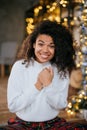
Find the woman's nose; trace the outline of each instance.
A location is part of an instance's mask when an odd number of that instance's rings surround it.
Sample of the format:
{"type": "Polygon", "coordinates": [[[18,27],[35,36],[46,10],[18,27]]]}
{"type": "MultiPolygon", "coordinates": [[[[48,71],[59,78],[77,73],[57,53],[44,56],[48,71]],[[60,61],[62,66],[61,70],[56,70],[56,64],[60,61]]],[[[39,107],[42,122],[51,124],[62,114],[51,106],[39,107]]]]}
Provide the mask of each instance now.
{"type": "Polygon", "coordinates": [[[48,47],[46,46],[44,46],[43,51],[46,52],[48,51],[48,47]]]}

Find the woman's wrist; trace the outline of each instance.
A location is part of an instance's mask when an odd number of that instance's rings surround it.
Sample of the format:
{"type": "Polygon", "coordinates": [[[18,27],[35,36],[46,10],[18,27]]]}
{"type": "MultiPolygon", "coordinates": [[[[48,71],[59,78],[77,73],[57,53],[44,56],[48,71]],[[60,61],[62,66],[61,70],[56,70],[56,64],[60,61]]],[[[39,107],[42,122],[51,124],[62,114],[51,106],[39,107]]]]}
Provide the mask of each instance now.
{"type": "Polygon", "coordinates": [[[42,90],[43,86],[41,82],[38,80],[35,84],[35,85],[38,90],[42,90]]]}

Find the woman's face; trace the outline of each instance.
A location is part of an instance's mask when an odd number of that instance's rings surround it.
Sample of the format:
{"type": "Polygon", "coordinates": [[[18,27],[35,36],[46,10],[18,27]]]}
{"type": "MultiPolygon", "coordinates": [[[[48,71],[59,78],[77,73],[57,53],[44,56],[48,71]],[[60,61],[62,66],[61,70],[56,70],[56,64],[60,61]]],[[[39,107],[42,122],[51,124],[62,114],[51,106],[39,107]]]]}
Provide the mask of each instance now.
{"type": "Polygon", "coordinates": [[[33,46],[34,48],[35,57],[38,62],[43,63],[50,61],[54,56],[55,50],[55,45],[51,36],[45,34],[41,34],[37,37],[36,41],[33,46]]]}

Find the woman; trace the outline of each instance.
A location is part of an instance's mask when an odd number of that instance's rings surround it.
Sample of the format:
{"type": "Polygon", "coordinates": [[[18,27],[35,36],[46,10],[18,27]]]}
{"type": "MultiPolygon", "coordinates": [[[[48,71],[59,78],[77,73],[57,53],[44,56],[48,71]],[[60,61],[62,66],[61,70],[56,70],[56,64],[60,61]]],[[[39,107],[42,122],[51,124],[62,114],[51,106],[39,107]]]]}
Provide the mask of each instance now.
{"type": "Polygon", "coordinates": [[[24,42],[17,56],[17,60],[14,64],[12,68],[8,83],[7,96],[9,112],[16,113],[16,119],[14,120],[9,120],[8,125],[2,129],[11,130],[58,130],[62,129],[66,130],[70,129],[71,130],[72,128],[76,130],[76,128],[79,130],[84,128],[85,130],[85,125],[84,127],[78,124],[67,123],[64,119],[58,117],[58,115],[61,109],[65,108],[67,106],[67,102],[69,83],[69,76],[71,72],[76,66],[74,60],[75,62],[75,51],[73,45],[73,38],[71,34],[67,28],[61,25],[56,22],[48,21],[50,20],[45,20],[38,24],[33,31],[27,38],[24,42]]]}

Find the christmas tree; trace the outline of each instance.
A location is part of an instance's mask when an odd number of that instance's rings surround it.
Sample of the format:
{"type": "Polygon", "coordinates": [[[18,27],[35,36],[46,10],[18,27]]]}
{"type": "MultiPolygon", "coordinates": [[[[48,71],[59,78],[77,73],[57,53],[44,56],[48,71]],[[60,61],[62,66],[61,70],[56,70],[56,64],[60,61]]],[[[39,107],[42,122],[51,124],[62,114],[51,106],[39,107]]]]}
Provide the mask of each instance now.
{"type": "MultiPolygon", "coordinates": [[[[77,66],[78,67],[80,67],[82,72],[83,77],[81,86],[81,90],[76,94],[78,95],[74,95],[71,99],[68,104],[67,111],[67,112],[71,113],[76,112],[81,112],[79,111],[84,110],[86,111],[85,115],[87,115],[87,1],[85,0],[81,6],[81,8],[80,8],[82,12],[81,15],[81,17],[78,17],[80,21],[80,43],[79,48],[77,52],[77,60],[78,58],[77,63],[78,61],[77,66]]],[[[86,117],[87,119],[87,116],[86,117]]]]}

